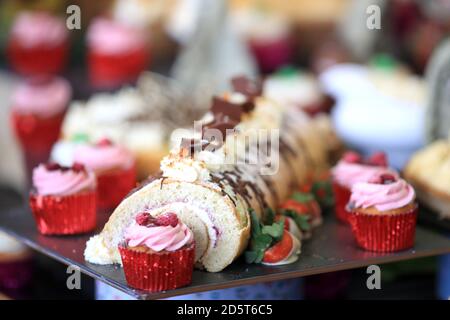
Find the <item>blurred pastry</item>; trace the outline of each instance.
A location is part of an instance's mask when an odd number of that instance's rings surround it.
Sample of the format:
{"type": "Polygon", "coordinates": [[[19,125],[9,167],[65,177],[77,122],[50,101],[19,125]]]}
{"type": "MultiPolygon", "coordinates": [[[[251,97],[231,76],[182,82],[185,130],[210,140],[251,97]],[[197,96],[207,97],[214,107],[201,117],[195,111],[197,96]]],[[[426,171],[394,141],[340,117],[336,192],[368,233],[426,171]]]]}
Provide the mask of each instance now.
{"type": "Polygon", "coordinates": [[[53,144],[56,142],[60,134],[62,122],[70,100],[72,91],[69,83],[64,79],[57,77],[51,77],[38,76],[22,81],[15,89],[12,94],[11,103],[11,122],[14,132],[22,147],[25,156],[28,173],[39,163],[47,161],[53,144]]]}
{"type": "Polygon", "coordinates": [[[450,142],[445,140],[438,140],[414,154],[404,169],[404,177],[413,185],[416,190],[418,199],[437,212],[443,218],[450,219],[450,142]]]}
{"type": "Polygon", "coordinates": [[[87,42],[88,52],[87,56],[89,72],[89,76],[92,86],[98,88],[117,88],[124,84],[131,83],[136,81],[140,73],[146,69],[150,62],[150,56],[148,40],[144,28],[124,24],[120,22],[105,18],[96,18],[91,23],[87,32],[87,42]]]}
{"type": "Polygon", "coordinates": [[[64,69],[66,65],[69,47],[68,30],[63,19],[44,12],[34,11],[26,11],[18,14],[11,29],[7,46],[7,54],[10,62],[13,68],[20,73],[27,75],[53,74],[60,73],[64,69]]]}

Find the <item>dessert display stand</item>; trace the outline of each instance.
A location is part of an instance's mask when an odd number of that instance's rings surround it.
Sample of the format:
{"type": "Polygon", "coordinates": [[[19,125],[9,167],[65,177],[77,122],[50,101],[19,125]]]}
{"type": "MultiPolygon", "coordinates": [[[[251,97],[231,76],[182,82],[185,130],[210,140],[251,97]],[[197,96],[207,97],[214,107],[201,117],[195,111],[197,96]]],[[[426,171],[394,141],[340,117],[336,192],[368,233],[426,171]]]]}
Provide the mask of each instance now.
{"type": "MultiPolygon", "coordinates": [[[[127,287],[122,268],[118,266],[103,266],[91,264],[85,261],[83,254],[86,242],[92,234],[72,236],[42,236],[37,231],[30,210],[26,204],[16,202],[16,206],[0,207],[0,230],[5,232],[37,251],[65,264],[78,266],[83,273],[122,291],[138,299],[158,299],[192,293],[226,288],[305,276],[336,271],[363,267],[374,264],[380,264],[417,258],[444,254],[450,252],[450,240],[432,229],[428,229],[418,225],[416,233],[416,240],[414,248],[400,252],[387,254],[364,251],[356,246],[349,226],[337,222],[332,214],[328,213],[325,218],[322,226],[317,229],[312,239],[305,241],[298,261],[294,263],[275,267],[251,264],[246,264],[241,258],[221,272],[213,273],[198,270],[194,271],[192,284],[186,287],[164,292],[152,293],[140,292],[127,287]]],[[[98,216],[98,228],[96,232],[100,231],[108,217],[109,213],[103,213],[98,216]]],[[[0,204],[6,203],[8,194],[0,193],[0,204]]]]}

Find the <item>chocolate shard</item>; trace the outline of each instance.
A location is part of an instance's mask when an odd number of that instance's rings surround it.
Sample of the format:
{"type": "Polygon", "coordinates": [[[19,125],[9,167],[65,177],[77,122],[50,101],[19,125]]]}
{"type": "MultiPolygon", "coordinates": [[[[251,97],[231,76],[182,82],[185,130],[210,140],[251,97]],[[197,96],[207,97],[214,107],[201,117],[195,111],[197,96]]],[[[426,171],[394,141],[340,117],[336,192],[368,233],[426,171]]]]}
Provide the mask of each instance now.
{"type": "Polygon", "coordinates": [[[216,117],[223,115],[223,116],[227,116],[233,120],[239,122],[244,111],[244,109],[241,104],[236,104],[219,97],[213,97],[213,101],[211,109],[211,111],[214,115],[216,117]]]}
{"type": "Polygon", "coordinates": [[[181,152],[183,156],[187,156],[191,157],[197,152],[204,150],[209,143],[205,140],[203,140],[192,138],[182,138],[180,146],[181,152]]]}
{"type": "Polygon", "coordinates": [[[244,75],[240,76],[239,76],[232,78],[231,83],[234,91],[242,94],[246,96],[251,99],[255,99],[254,98],[262,95],[262,81],[258,80],[253,80],[244,75]]]}
{"type": "Polygon", "coordinates": [[[210,143],[213,143],[218,145],[222,145],[226,138],[227,134],[234,132],[234,128],[239,122],[232,119],[222,114],[220,114],[215,117],[213,121],[204,125],[202,129],[202,139],[204,139],[210,143]]]}

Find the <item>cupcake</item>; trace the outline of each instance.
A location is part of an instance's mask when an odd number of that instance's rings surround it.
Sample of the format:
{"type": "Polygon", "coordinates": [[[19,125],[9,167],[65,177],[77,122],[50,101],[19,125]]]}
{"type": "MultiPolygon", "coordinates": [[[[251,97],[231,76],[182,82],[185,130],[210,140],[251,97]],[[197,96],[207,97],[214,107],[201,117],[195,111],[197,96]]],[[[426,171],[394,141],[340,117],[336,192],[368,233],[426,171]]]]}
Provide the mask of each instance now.
{"type": "Polygon", "coordinates": [[[95,175],[86,169],[82,164],[76,163],[71,167],[63,167],[56,163],[40,164],[33,172],[33,188],[30,193],[30,206],[37,225],[38,230],[41,234],[50,235],[60,235],[77,234],[91,231],[95,229],[96,223],[96,186],[95,175]]]}
{"type": "Polygon", "coordinates": [[[115,88],[127,83],[136,81],[140,73],[146,69],[149,63],[150,54],[146,37],[144,30],[104,18],[98,18],[93,21],[88,30],[87,35],[88,57],[89,76],[93,86],[100,88],[115,88]]]}
{"type": "Polygon", "coordinates": [[[53,144],[57,141],[60,131],[66,108],[71,98],[71,87],[67,81],[58,77],[34,77],[20,83],[15,89],[12,95],[11,102],[12,106],[10,115],[12,128],[21,145],[24,152],[29,174],[37,164],[47,161],[53,144]]]}
{"type": "Polygon", "coordinates": [[[349,212],[348,219],[357,243],[361,248],[372,251],[383,252],[391,252],[398,251],[410,248],[414,245],[415,229],[416,225],[418,206],[415,200],[415,192],[412,186],[405,181],[391,174],[384,173],[372,178],[369,182],[359,182],[353,185],[350,200],[348,204],[348,208],[349,212]]]}
{"type": "Polygon", "coordinates": [[[22,12],[16,18],[11,29],[7,46],[7,54],[12,67],[20,73],[28,75],[51,74],[55,74],[61,72],[64,68],[66,64],[69,46],[68,37],[68,31],[62,18],[56,17],[44,12],[22,12]]]}
{"type": "Polygon", "coordinates": [[[288,21],[283,17],[276,14],[261,10],[255,9],[237,10],[233,15],[233,24],[237,31],[247,42],[249,49],[255,58],[261,71],[265,73],[272,72],[278,68],[291,62],[293,55],[293,43],[291,37],[291,27],[288,21]]]}
{"type": "Polygon", "coordinates": [[[387,168],[387,160],[385,154],[381,152],[374,153],[372,156],[367,159],[363,159],[358,153],[350,151],[344,154],[342,158],[332,170],[332,184],[335,200],[335,213],[338,220],[342,222],[347,222],[347,213],[346,206],[350,198],[351,189],[354,184],[358,182],[366,182],[376,175],[383,173],[388,173],[398,177],[398,174],[387,168]]]}
{"type": "Polygon", "coordinates": [[[88,145],[84,144],[77,147],[74,152],[73,157],[74,162],[82,163],[90,170],[94,171],[97,178],[98,209],[102,210],[110,210],[115,208],[123,199],[136,185],[136,168],[134,156],[125,148],[121,146],[113,144],[109,139],[103,139],[94,145],[88,145]]]}
{"type": "Polygon", "coordinates": [[[194,264],[195,250],[195,244],[192,231],[183,223],[179,220],[176,214],[169,212],[153,217],[148,213],[144,212],[137,215],[134,223],[125,230],[124,241],[118,245],[126,280],[129,286],[136,289],[154,292],[174,289],[180,287],[185,286],[191,283],[194,264]]]}

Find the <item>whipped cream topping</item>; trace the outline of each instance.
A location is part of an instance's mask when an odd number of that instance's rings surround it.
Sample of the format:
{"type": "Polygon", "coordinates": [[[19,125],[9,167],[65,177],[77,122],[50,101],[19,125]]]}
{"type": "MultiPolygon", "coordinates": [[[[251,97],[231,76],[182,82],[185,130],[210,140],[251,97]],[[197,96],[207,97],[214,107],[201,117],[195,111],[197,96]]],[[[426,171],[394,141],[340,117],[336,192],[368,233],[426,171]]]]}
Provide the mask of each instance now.
{"type": "Polygon", "coordinates": [[[160,167],[162,172],[163,177],[171,178],[171,179],[188,182],[203,181],[210,181],[210,172],[203,161],[198,161],[189,157],[183,157],[172,153],[162,159],[160,167]]]}
{"type": "Polygon", "coordinates": [[[175,251],[183,247],[183,246],[191,244],[193,240],[193,236],[192,232],[184,223],[180,222],[174,227],[169,225],[167,226],[153,226],[149,227],[136,224],[132,225],[125,230],[125,240],[130,247],[145,246],[154,251],[159,252],[163,250],[170,251],[175,251]]]}
{"type": "Polygon", "coordinates": [[[129,169],[134,163],[134,158],[131,152],[119,145],[98,146],[92,145],[79,145],[74,152],[74,162],[78,162],[84,164],[88,168],[97,173],[114,169],[129,169]]]}
{"type": "Polygon", "coordinates": [[[87,40],[89,47],[100,52],[111,54],[118,54],[132,50],[135,50],[146,46],[146,41],[144,29],[134,27],[120,23],[119,22],[104,18],[95,18],[88,29],[87,40]]]}
{"type": "Polygon", "coordinates": [[[376,176],[380,175],[384,173],[393,175],[394,177],[398,177],[398,174],[393,170],[385,167],[368,165],[356,163],[351,163],[341,160],[332,170],[332,174],[335,181],[344,186],[351,188],[355,183],[360,182],[365,182],[369,181],[376,176]]]}
{"type": "Polygon", "coordinates": [[[25,11],[18,15],[14,22],[11,30],[10,37],[20,42],[24,47],[32,47],[40,45],[55,46],[67,40],[68,36],[68,31],[63,20],[63,19],[51,15],[45,12],[31,12],[25,11]]]}
{"type": "Polygon", "coordinates": [[[33,185],[36,190],[36,193],[41,196],[52,195],[62,196],[74,194],[86,190],[91,190],[95,188],[96,184],[95,174],[84,170],[76,171],[71,169],[63,170],[48,170],[45,165],[41,164],[33,170],[33,185]]]}
{"type": "Polygon", "coordinates": [[[366,182],[360,182],[355,184],[352,188],[352,194],[349,202],[352,203],[355,208],[368,208],[373,206],[380,211],[387,211],[403,207],[412,202],[415,198],[415,192],[412,186],[402,179],[400,179],[392,183],[386,184],[382,184],[366,182]]]}
{"type": "Polygon", "coordinates": [[[64,111],[68,104],[71,97],[72,91],[69,83],[65,79],[57,77],[47,78],[40,78],[36,77],[29,80],[22,81],[15,89],[12,95],[11,101],[13,110],[19,113],[39,115],[43,117],[50,117],[64,111]]]}

